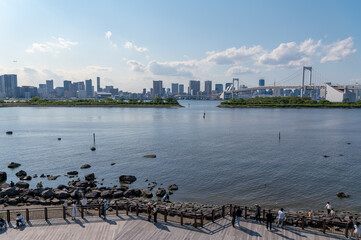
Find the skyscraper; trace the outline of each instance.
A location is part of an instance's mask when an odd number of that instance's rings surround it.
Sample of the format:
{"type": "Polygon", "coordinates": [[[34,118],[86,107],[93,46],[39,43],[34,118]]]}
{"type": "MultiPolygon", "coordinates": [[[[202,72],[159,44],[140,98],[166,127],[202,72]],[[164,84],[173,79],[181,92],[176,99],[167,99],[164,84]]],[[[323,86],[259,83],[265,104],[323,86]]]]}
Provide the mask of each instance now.
{"type": "Polygon", "coordinates": [[[15,74],[6,74],[0,76],[0,97],[15,97],[18,95],[17,92],[17,75],[15,74]]]}
{"type": "Polygon", "coordinates": [[[93,97],[93,90],[92,81],[90,78],[89,80],[85,80],[85,87],[86,93],[86,97],[89,97],[87,98],[93,97]]]}
{"type": "Polygon", "coordinates": [[[163,89],[162,80],[158,80],[160,81],[153,81],[153,98],[156,97],[162,97],[162,93],[163,89]]]}
{"type": "Polygon", "coordinates": [[[189,83],[189,95],[198,95],[200,92],[200,81],[192,80],[190,80],[189,83]]]}
{"type": "Polygon", "coordinates": [[[219,93],[223,92],[223,84],[215,84],[215,89],[217,93],[219,93]]]}
{"type": "Polygon", "coordinates": [[[262,87],[260,86],[265,86],[265,80],[264,79],[260,79],[259,82],[259,86],[262,87]]]}
{"type": "Polygon", "coordinates": [[[175,95],[179,93],[179,87],[178,83],[172,83],[172,94],[175,95]]]}
{"type": "Polygon", "coordinates": [[[206,95],[210,95],[212,91],[212,81],[208,80],[206,81],[205,82],[205,91],[206,95]]]}
{"type": "Polygon", "coordinates": [[[46,80],[46,92],[47,96],[49,96],[53,93],[54,89],[53,80],[46,80]]]}
{"type": "Polygon", "coordinates": [[[97,92],[101,92],[102,91],[100,85],[100,77],[97,77],[97,92]]]}
{"type": "Polygon", "coordinates": [[[179,84],[179,94],[182,94],[180,95],[184,94],[184,85],[183,84],[179,84]]]}
{"type": "Polygon", "coordinates": [[[70,89],[71,81],[65,80],[64,80],[64,91],[69,91],[70,89]]]}

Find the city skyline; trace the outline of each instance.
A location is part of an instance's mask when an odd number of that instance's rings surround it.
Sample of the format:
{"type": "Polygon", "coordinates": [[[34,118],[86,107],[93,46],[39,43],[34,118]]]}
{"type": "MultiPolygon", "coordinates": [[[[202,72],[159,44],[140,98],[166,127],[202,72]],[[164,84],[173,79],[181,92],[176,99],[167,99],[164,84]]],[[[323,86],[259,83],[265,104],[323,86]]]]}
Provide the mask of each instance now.
{"type": "MultiPolygon", "coordinates": [[[[188,84],[189,80],[212,81],[213,85],[228,82],[233,78],[239,78],[241,83],[251,86],[257,86],[259,79],[265,79],[269,84],[288,76],[305,65],[311,65],[324,75],[323,80],[343,84],[361,82],[361,74],[358,68],[361,58],[359,51],[361,35],[357,25],[361,18],[356,11],[361,5],[358,1],[339,2],[333,1],[314,1],[293,2],[287,1],[209,2],[204,1],[175,3],[160,1],[149,3],[145,1],[125,2],[110,1],[103,3],[91,1],[61,2],[40,1],[36,2],[18,1],[0,1],[1,38],[0,51],[3,55],[0,59],[0,74],[18,74],[19,85],[36,86],[48,79],[54,79],[54,86],[61,86],[64,79],[76,82],[92,79],[95,85],[97,76],[102,76],[102,85],[112,85],[125,91],[140,92],[145,87],[150,90],[154,80],[162,80],[164,85],[171,87],[171,83],[188,84]]],[[[292,79],[294,84],[299,84],[300,79],[292,79]]]]}

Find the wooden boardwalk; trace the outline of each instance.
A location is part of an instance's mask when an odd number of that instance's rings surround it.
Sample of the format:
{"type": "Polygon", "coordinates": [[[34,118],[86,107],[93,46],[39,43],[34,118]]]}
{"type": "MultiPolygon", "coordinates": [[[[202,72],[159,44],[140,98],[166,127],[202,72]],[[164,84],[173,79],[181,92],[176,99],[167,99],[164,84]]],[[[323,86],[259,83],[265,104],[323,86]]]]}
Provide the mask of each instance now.
{"type": "Polygon", "coordinates": [[[134,240],[165,239],[176,239],[180,240],[197,239],[222,239],[226,240],[237,239],[251,240],[256,239],[270,240],[275,239],[295,240],[299,239],[318,240],[325,240],[346,239],[340,235],[324,234],[320,232],[287,226],[283,229],[277,228],[271,232],[267,231],[264,225],[256,223],[250,220],[242,220],[241,227],[232,228],[229,217],[224,219],[220,219],[214,223],[210,223],[201,228],[195,228],[189,225],[183,226],[176,223],[166,222],[160,221],[156,224],[149,222],[143,217],[120,215],[119,217],[115,216],[111,216],[106,220],[96,217],[91,217],[83,219],[79,218],[76,221],[60,219],[52,219],[47,221],[41,220],[33,220],[20,229],[14,229],[12,223],[6,230],[0,231],[0,239],[19,240],[31,239],[32,240],[79,239],[93,240],[108,239],[120,239],[125,240],[130,239],[134,240]]]}

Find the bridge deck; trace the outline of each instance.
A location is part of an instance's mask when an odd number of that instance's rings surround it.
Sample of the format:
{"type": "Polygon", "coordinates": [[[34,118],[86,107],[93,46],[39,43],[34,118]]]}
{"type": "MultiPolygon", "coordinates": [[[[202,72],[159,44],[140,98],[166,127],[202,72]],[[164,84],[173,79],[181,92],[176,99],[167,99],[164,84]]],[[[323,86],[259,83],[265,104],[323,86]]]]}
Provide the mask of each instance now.
{"type": "Polygon", "coordinates": [[[61,239],[84,239],[88,240],[97,239],[132,239],[136,240],[161,239],[177,239],[181,240],[190,239],[245,239],[249,240],[258,239],[284,239],[288,240],[295,239],[321,240],[332,239],[345,239],[340,236],[328,234],[324,234],[320,232],[291,227],[287,226],[283,229],[277,228],[270,232],[266,230],[264,225],[247,220],[243,220],[240,227],[232,228],[229,218],[219,220],[215,223],[211,223],[204,226],[204,228],[195,228],[192,226],[184,226],[174,223],[165,223],[162,221],[156,224],[147,221],[142,217],[137,217],[122,215],[118,217],[110,215],[108,220],[104,220],[98,217],[94,217],[83,219],[77,219],[76,221],[59,219],[52,219],[47,221],[41,220],[32,221],[24,227],[18,230],[13,228],[11,224],[6,230],[0,231],[0,239],[22,240],[29,239],[33,240],[42,239],[50,240],[61,239]]]}

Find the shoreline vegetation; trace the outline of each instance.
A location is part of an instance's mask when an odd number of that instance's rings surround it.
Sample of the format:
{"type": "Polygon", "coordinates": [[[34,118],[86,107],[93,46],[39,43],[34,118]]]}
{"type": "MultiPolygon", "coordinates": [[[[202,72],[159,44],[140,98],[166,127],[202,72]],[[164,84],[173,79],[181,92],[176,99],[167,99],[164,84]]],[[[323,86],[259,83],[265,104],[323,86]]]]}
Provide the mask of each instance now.
{"type": "Polygon", "coordinates": [[[291,96],[289,97],[258,97],[247,99],[241,99],[243,98],[237,99],[233,98],[227,101],[224,101],[216,107],[225,108],[343,108],[352,109],[361,108],[361,100],[354,102],[349,102],[346,97],[343,102],[339,103],[333,102],[326,100],[321,100],[319,101],[313,100],[309,97],[299,97],[291,96]]]}
{"type": "Polygon", "coordinates": [[[82,99],[66,101],[41,99],[38,97],[34,97],[29,100],[21,102],[5,102],[4,100],[0,100],[0,107],[120,107],[143,108],[178,108],[182,107],[175,98],[166,98],[164,101],[161,97],[157,97],[150,101],[146,101],[134,99],[130,99],[126,101],[122,99],[117,100],[110,98],[105,98],[104,100],[82,99]]]}

